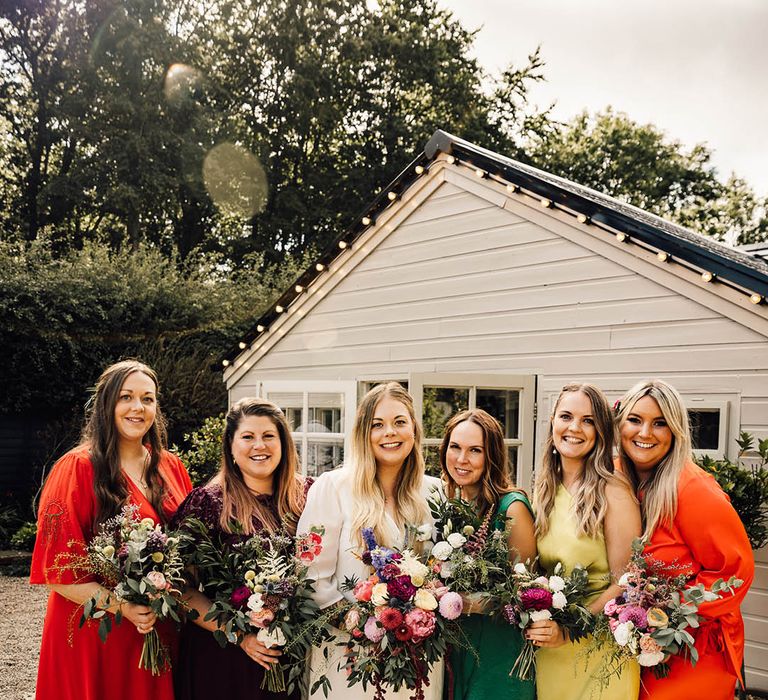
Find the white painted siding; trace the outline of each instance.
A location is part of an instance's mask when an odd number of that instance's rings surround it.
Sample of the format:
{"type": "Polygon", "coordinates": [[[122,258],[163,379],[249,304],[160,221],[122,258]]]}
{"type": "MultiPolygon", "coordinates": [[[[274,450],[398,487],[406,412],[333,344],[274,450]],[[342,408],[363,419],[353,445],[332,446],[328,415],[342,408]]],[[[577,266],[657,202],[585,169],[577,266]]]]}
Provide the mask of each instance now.
{"type": "MultiPolygon", "coordinates": [[[[349,380],[365,376],[406,376],[413,372],[441,372],[526,374],[538,376],[539,437],[546,428],[550,396],[569,380],[593,381],[614,397],[642,378],[655,375],[668,380],[686,395],[721,395],[731,402],[728,440],[732,442],[740,425],[760,437],[768,437],[768,337],[710,308],[700,294],[695,301],[666,283],[664,270],[652,277],[640,273],[631,251],[607,257],[558,233],[556,228],[529,221],[522,206],[514,212],[500,207],[497,191],[480,197],[460,187],[456,182],[445,182],[384,240],[237,382],[236,393],[242,395],[265,379],[349,380]]],[[[747,631],[748,684],[768,691],[768,554],[759,552],[758,576],[744,606],[747,631]]],[[[481,194],[482,184],[473,183],[471,188],[481,194]]]]}

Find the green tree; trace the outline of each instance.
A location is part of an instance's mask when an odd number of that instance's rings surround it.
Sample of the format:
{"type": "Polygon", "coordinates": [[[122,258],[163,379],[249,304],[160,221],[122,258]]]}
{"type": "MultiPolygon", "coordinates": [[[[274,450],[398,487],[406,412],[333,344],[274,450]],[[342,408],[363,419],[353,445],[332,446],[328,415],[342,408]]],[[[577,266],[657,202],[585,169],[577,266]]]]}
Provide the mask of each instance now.
{"type": "Polygon", "coordinates": [[[534,141],[530,150],[530,160],[540,168],[590,187],[708,235],[736,244],[764,240],[768,234],[768,220],[765,213],[766,201],[759,199],[743,180],[733,177],[725,183],[718,180],[716,171],[711,162],[712,153],[704,144],[698,144],[688,150],[678,141],[668,138],[656,125],[638,124],[622,113],[616,113],[609,109],[592,115],[584,112],[567,124],[548,132],[545,137],[534,141]]]}

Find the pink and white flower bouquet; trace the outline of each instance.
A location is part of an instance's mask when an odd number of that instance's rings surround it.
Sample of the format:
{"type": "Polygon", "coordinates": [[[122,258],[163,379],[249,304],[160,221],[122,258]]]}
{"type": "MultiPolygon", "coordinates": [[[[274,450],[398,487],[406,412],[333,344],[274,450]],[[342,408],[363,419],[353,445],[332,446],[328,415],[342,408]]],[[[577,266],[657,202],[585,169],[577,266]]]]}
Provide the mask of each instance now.
{"type": "MultiPolygon", "coordinates": [[[[542,620],[552,620],[565,629],[570,639],[574,642],[587,634],[592,623],[592,617],[584,605],[588,584],[588,574],[584,568],[575,567],[570,575],[566,575],[560,562],[555,566],[553,575],[548,577],[531,572],[523,563],[516,563],[514,567],[509,589],[509,600],[502,608],[502,616],[509,624],[519,627],[523,632],[531,623],[542,620]]],[[[525,681],[533,678],[536,666],[535,647],[529,640],[524,638],[522,647],[510,673],[525,681]]]]}
{"type": "Polygon", "coordinates": [[[603,614],[597,620],[594,633],[595,647],[610,643],[611,651],[597,674],[605,685],[613,675],[619,673],[626,662],[634,658],[642,667],[650,667],[658,678],[664,678],[669,672],[668,658],[673,655],[684,655],[694,666],[698,659],[694,636],[688,631],[699,627],[701,617],[698,613],[698,607],[701,603],[718,599],[726,593],[730,593],[744,582],[734,578],[728,581],[717,580],[709,590],[702,585],[687,586],[688,577],[686,573],[671,575],[668,568],[643,556],[644,542],[637,538],[633,543],[633,553],[629,566],[619,581],[623,593],[605,604],[603,614]]]}
{"type": "MultiPolygon", "coordinates": [[[[113,590],[116,600],[149,606],[160,620],[170,619],[180,624],[183,607],[179,597],[184,583],[184,563],[181,553],[179,536],[167,533],[150,518],[139,519],[137,506],[125,506],[120,514],[104,522],[88,546],[84,569],[101,580],[105,586],[113,590]]],[[[150,670],[153,675],[159,675],[170,668],[169,650],[164,646],[156,629],[145,635],[138,668],[150,670]]],[[[81,627],[89,619],[99,620],[98,634],[104,642],[112,629],[112,618],[103,608],[105,602],[93,598],[85,603],[80,623],[81,627]]],[[[121,624],[122,616],[119,610],[114,617],[115,624],[121,624]]]]}
{"type": "Polygon", "coordinates": [[[366,550],[362,556],[363,562],[373,567],[373,572],[366,581],[350,580],[345,582],[347,589],[353,592],[355,601],[346,611],[342,626],[351,636],[347,657],[350,686],[361,682],[365,690],[369,684],[374,687],[376,700],[383,700],[386,696],[386,686],[398,691],[403,686],[413,690],[413,700],[424,700],[424,686],[429,684],[428,676],[432,665],[445,655],[447,644],[456,639],[453,623],[461,614],[463,606],[461,596],[444,585],[432,570],[410,550],[399,551],[377,545],[372,528],[364,528],[363,533],[366,550]]]}

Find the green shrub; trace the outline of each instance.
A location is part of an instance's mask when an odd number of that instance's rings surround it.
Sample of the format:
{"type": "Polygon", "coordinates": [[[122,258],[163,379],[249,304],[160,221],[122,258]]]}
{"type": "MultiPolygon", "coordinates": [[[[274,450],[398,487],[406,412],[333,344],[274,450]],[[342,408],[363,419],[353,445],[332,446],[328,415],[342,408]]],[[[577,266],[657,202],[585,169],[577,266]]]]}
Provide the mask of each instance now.
{"type": "Polygon", "coordinates": [[[188,449],[173,448],[188,469],[191,478],[195,486],[203,485],[218,471],[221,461],[221,448],[224,425],[224,414],[207,418],[199,429],[184,436],[185,443],[189,445],[188,449]]]}
{"type": "Polygon", "coordinates": [[[736,464],[728,460],[714,460],[706,455],[696,461],[701,467],[714,476],[721,487],[729,496],[734,507],[744,525],[753,548],[758,549],[768,544],[768,471],[765,466],[768,462],[768,439],[758,441],[757,448],[760,463],[752,466],[745,465],[741,460],[754,448],[754,437],[746,432],[742,432],[736,441],[739,446],[739,458],[736,464]]]}
{"type": "Polygon", "coordinates": [[[37,524],[34,522],[25,522],[16,532],[12,537],[10,541],[11,546],[15,549],[26,551],[32,551],[34,547],[37,531],[37,524]]]}
{"type": "Polygon", "coordinates": [[[18,507],[14,505],[3,505],[0,509],[0,548],[5,548],[10,545],[10,541],[13,535],[23,520],[20,516],[18,507]]]}

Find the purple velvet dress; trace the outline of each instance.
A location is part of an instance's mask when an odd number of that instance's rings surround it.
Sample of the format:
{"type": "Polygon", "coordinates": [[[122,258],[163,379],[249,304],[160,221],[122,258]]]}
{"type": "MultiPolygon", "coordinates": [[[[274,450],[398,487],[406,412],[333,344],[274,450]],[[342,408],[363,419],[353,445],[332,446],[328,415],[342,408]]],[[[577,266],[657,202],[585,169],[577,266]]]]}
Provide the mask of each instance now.
{"type": "MultiPolygon", "coordinates": [[[[300,694],[297,689],[290,695],[283,693],[273,693],[261,688],[265,670],[236,645],[230,644],[222,648],[211,633],[190,621],[182,629],[180,637],[179,660],[174,666],[174,687],[176,700],[209,700],[213,698],[225,698],[231,700],[299,700],[300,694]]],[[[219,526],[219,518],[222,508],[221,490],[217,485],[195,488],[180,506],[174,519],[174,525],[178,525],[185,517],[197,518],[207,526],[212,536],[229,545],[248,539],[245,535],[223,532],[219,526]]],[[[258,497],[262,505],[272,510],[277,515],[273,497],[265,495],[258,497]]],[[[254,528],[258,531],[263,528],[262,522],[254,518],[254,528]]],[[[203,579],[202,583],[204,590],[206,583],[203,579]]]]}

